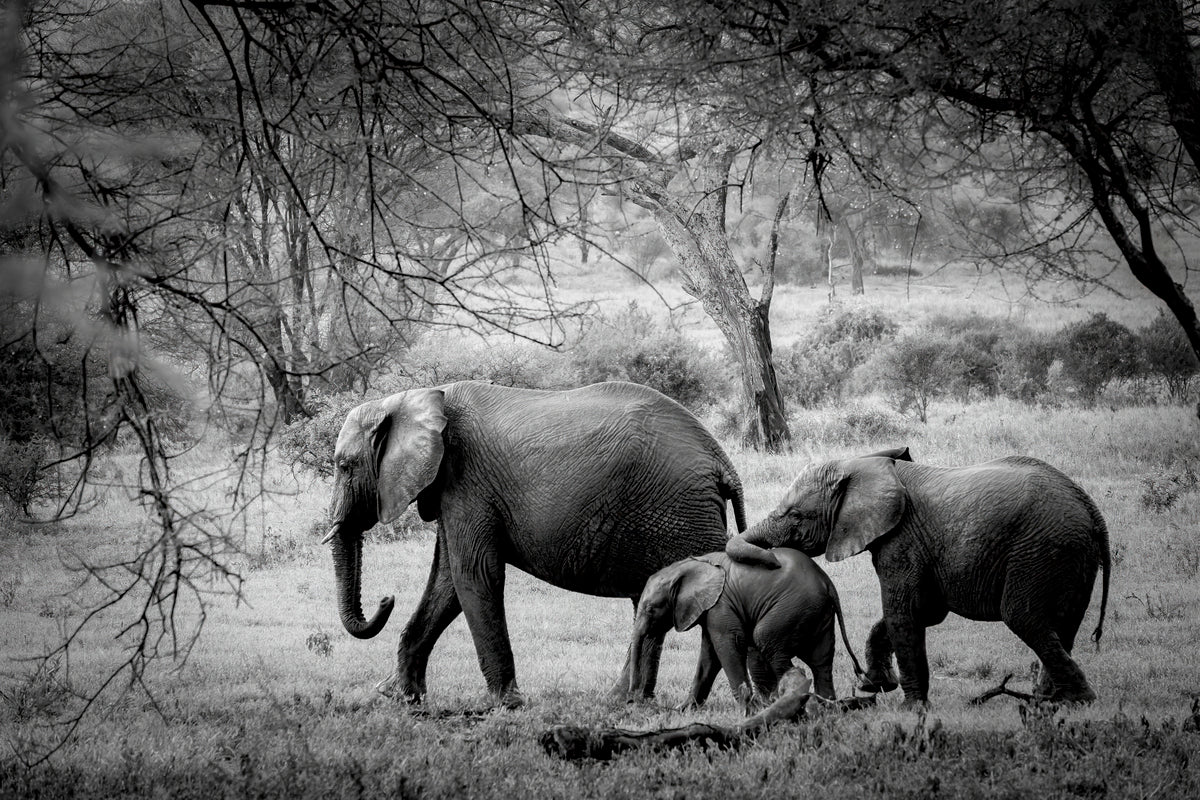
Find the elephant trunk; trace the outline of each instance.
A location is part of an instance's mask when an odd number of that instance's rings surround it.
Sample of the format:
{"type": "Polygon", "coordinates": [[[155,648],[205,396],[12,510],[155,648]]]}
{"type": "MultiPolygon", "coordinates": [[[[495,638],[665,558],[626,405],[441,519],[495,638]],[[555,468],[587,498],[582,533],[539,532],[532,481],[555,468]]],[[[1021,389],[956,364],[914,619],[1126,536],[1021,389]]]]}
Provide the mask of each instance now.
{"type": "Polygon", "coordinates": [[[382,599],[377,610],[369,621],[364,618],[361,605],[361,593],[362,533],[348,530],[342,524],[336,524],[330,534],[337,587],[340,618],[347,632],[356,638],[367,639],[374,637],[382,630],[390,615],[394,605],[394,597],[389,596],[382,599]]]}
{"type": "Polygon", "coordinates": [[[636,624],[629,655],[630,671],[630,696],[636,699],[653,698],[655,691],[665,631],[655,631],[646,619],[639,618],[636,624]]]}
{"type": "Polygon", "coordinates": [[[740,563],[772,568],[780,567],[779,561],[768,549],[779,545],[771,538],[768,520],[763,520],[744,532],[735,535],[727,541],[725,551],[731,559],[740,563]]]}

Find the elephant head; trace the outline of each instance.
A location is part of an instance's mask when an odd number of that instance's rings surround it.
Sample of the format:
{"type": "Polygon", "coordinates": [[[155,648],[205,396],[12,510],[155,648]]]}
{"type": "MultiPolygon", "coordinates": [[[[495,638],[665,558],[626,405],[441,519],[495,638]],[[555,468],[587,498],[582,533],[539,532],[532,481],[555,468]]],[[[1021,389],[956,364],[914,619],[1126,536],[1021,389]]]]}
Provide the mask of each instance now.
{"type": "Polygon", "coordinates": [[[385,597],[370,621],[364,620],[360,595],[363,534],[375,524],[392,522],[437,477],[443,454],[442,432],[446,425],[441,389],[423,389],[400,393],[362,404],[350,411],[339,434],[334,455],[335,477],[330,509],[332,527],[323,541],[332,543],[340,617],[348,633],[358,638],[371,638],[381,631],[391,612],[395,598],[385,597]]]}
{"type": "Polygon", "coordinates": [[[850,460],[808,465],[802,470],[777,507],[762,520],[746,531],[731,538],[726,547],[727,554],[736,561],[771,567],[780,566],[768,547],[793,547],[810,556],[825,555],[827,561],[835,562],[861,552],[872,542],[897,527],[907,508],[907,492],[897,476],[893,457],[870,456],[850,460]]]}
{"type": "Polygon", "coordinates": [[[641,594],[636,614],[630,657],[630,691],[634,697],[648,697],[653,695],[663,640],[670,626],[683,633],[695,626],[702,615],[716,604],[725,588],[726,572],[724,568],[704,558],[687,558],[666,567],[649,577],[641,594]]]}

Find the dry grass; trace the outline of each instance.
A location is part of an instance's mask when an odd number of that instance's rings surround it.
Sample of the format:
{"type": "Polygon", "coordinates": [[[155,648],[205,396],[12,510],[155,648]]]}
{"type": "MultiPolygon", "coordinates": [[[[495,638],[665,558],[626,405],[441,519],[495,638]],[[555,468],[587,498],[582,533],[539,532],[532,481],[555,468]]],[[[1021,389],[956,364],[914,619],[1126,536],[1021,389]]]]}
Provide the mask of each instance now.
{"type": "MultiPolygon", "coordinates": [[[[539,751],[535,737],[548,725],[560,722],[642,728],[680,724],[686,717],[665,709],[685,697],[698,643],[695,632],[667,639],[657,708],[613,706],[605,695],[620,667],[629,631],[629,603],[562,592],[510,569],[507,607],[520,680],[532,703],[525,709],[477,716],[468,712],[487,703],[470,636],[461,617],[444,635],[431,659],[429,707],[447,718],[413,716],[373,693],[373,683],[390,671],[404,614],[415,605],[431,559],[431,540],[368,545],[364,597],[397,594],[397,619],[375,640],[360,643],[343,633],[336,617],[329,557],[316,544],[327,488],[274,470],[268,481],[278,494],[264,504],[238,564],[247,579],[244,604],[212,598],[204,636],[186,664],[155,669],[152,684],[161,714],[132,695],[114,701],[47,765],[28,773],[10,758],[0,775],[0,787],[30,796],[73,788],[83,795],[112,794],[316,796],[397,793],[403,796],[630,796],[648,791],[707,796],[751,790],[790,794],[821,788],[827,797],[927,792],[930,774],[958,792],[972,786],[982,796],[1034,790],[1049,796],[1086,774],[1100,775],[1114,794],[1200,787],[1196,764],[1176,761],[1178,748],[1198,744],[1173,721],[1185,715],[1194,684],[1200,593],[1195,578],[1200,491],[1185,492],[1170,508],[1149,514],[1139,502],[1143,475],[1200,460],[1193,418],[1178,408],[1047,411],[998,402],[947,410],[927,426],[913,426],[906,441],[811,440],[795,455],[768,455],[730,448],[748,488],[750,518],[766,512],[804,461],[907,443],[922,462],[965,463],[1011,452],[1027,452],[1063,466],[1091,491],[1110,523],[1117,560],[1103,648],[1080,645],[1079,660],[1102,697],[1096,705],[1066,712],[1067,726],[1023,722],[1008,699],[974,710],[964,702],[1012,671],[1023,680],[1032,656],[1003,626],[952,619],[930,633],[935,735],[889,695],[877,711],[777,730],[742,753],[637,754],[605,769],[550,761],[539,751]],[[1160,738],[1134,758],[1119,744],[1149,732],[1160,738]],[[990,778],[983,780],[970,759],[987,761],[990,778]],[[1120,727],[1144,716],[1150,727],[1120,727]]],[[[139,525],[135,507],[114,495],[88,515],[45,532],[4,539],[3,574],[20,570],[20,590],[0,615],[5,657],[0,732],[20,752],[53,736],[52,724],[70,706],[67,690],[84,691],[121,655],[109,625],[91,631],[69,666],[49,675],[20,660],[55,644],[63,622],[80,613],[61,562],[67,552],[118,553],[139,525]]],[[[867,557],[827,566],[841,592],[852,639],[858,647],[879,611],[878,588],[867,557]]],[[[736,708],[720,683],[701,719],[729,720],[736,708]]],[[[834,679],[845,694],[853,678],[846,656],[839,652],[834,679]]],[[[831,411],[812,429],[837,432],[837,412],[831,411]]],[[[1094,625],[1098,595],[1083,630],[1094,625]]]]}
{"type": "MultiPolygon", "coordinates": [[[[0,796],[96,796],[691,797],[714,796],[1197,796],[1200,792],[1199,735],[1179,729],[1197,686],[1195,664],[1200,633],[1199,489],[1184,490],[1168,505],[1144,502],[1148,475],[1160,482],[1200,466],[1200,436],[1191,410],[1165,406],[1093,410],[1032,408],[1004,401],[935,407],[928,425],[903,420],[874,435],[847,422],[849,413],[883,407],[879,398],[861,398],[853,406],[795,414],[796,452],[775,456],[728,446],[746,486],[749,518],[766,513],[804,462],[908,444],[917,460],[951,466],[1018,452],[1043,458],[1080,480],[1110,522],[1115,562],[1105,638],[1099,653],[1082,643],[1076,654],[1101,699],[1089,707],[1024,721],[1009,698],[971,709],[965,701],[1013,671],[1019,689],[1033,656],[1001,625],[951,619],[929,633],[933,704],[926,719],[899,710],[894,693],[877,710],[778,728],[740,752],[637,753],[608,766],[566,764],[543,756],[535,739],[547,726],[559,722],[639,728],[675,725],[689,719],[667,709],[686,695],[699,634],[671,635],[666,643],[658,707],[613,705],[606,696],[623,660],[632,612],[627,601],[568,594],[509,569],[507,607],[519,678],[531,702],[524,710],[470,713],[488,703],[469,633],[461,617],[442,637],[430,662],[429,716],[416,715],[374,694],[373,684],[392,670],[399,633],[424,584],[433,551],[430,539],[368,544],[363,597],[397,595],[396,616],[381,636],[363,643],[346,636],[337,620],[328,552],[318,546],[328,486],[272,465],[265,474],[268,496],[233,526],[244,552],[233,560],[246,580],[243,603],[215,594],[209,598],[204,636],[185,664],[160,663],[149,675],[157,709],[135,694],[112,696],[50,763],[28,772],[17,759],[52,741],[75,692],[87,692],[122,654],[112,619],[89,631],[69,662],[37,667],[27,660],[51,648],[93,595],[64,566],[79,552],[93,559],[122,554],[148,528],[135,502],[123,489],[108,490],[89,513],[56,526],[10,531],[0,542],[0,736],[13,748],[0,765],[0,796]]],[[[1054,326],[1100,307],[1131,325],[1145,321],[1150,305],[1103,294],[1073,305],[1038,305],[990,276],[973,283],[960,274],[929,273],[907,292],[902,279],[868,279],[868,297],[908,323],[947,309],[1019,314],[1028,324],[1054,326]]],[[[859,647],[879,610],[878,587],[867,556],[827,566],[841,593],[853,643],[859,647]]],[[[793,340],[826,302],[824,289],[783,287],[775,298],[776,343],[793,340]]],[[[655,308],[651,295],[626,282],[604,287],[567,274],[560,288],[616,305],[635,298],[655,308]]],[[[228,449],[209,443],[177,467],[194,474],[229,460],[228,449]]],[[[230,486],[221,480],[196,486],[192,502],[217,514],[230,486]]],[[[729,721],[736,709],[720,680],[702,719],[729,721]]],[[[680,314],[685,330],[715,344],[716,330],[693,305],[680,314]]],[[[138,474],[133,457],[118,452],[104,465],[115,483],[138,474]]],[[[851,685],[850,661],[839,651],[834,680],[844,695],[851,685]]],[[[1083,630],[1095,624],[1098,593],[1083,630]]]]}

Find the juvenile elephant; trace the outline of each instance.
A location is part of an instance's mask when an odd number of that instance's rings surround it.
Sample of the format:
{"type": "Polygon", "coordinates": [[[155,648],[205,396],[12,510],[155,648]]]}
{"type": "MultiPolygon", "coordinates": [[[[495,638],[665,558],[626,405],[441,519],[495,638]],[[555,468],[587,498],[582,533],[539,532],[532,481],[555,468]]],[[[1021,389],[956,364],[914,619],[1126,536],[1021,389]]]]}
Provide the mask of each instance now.
{"type": "Polygon", "coordinates": [[[439,521],[430,579],[399,642],[397,671],[377,686],[382,693],[418,703],[426,693],[426,665],[436,640],[461,611],[465,614],[488,689],[505,705],[521,703],[503,604],[505,563],[557,586],[594,595],[637,598],[648,576],[680,558],[723,548],[727,538],[726,501],[732,503],[738,531],[745,528],[742,487],[732,463],[714,438],[688,410],[654,390],[636,384],[610,382],[562,392],[517,389],[476,382],[459,382],[436,388],[407,391],[360,405],[348,414],[336,444],[330,533],[341,621],[351,635],[367,639],[381,632],[395,600],[386,596],[370,620],[364,619],[360,597],[363,533],[378,522],[392,522],[414,499],[422,519],[439,521]]]}
{"type": "Polygon", "coordinates": [[[630,693],[635,697],[652,697],[657,676],[658,652],[669,627],[685,632],[700,623],[702,630],[701,650],[688,706],[704,704],[719,671],[724,670],[735,699],[748,713],[755,688],[762,699],[772,694],[795,656],[811,669],[816,694],[835,700],[832,672],[835,651],[834,616],[858,675],[863,674],[848,642],[837,591],[829,577],[809,557],[793,549],[771,550],[781,569],[769,569],[732,562],[724,552],[684,559],[660,570],[648,579],[636,611],[634,635],[630,650],[630,693]]]}
{"type": "Polygon", "coordinates": [[[927,701],[929,681],[924,629],[939,623],[952,611],[972,620],[1002,621],[1038,655],[1044,668],[1035,695],[1059,701],[1091,701],[1096,696],[1070,653],[1090,600],[1097,570],[1104,569],[1099,621],[1092,638],[1099,642],[1109,589],[1110,556],[1106,524],[1089,496],[1060,471],[1034,458],[1010,457],[963,468],[941,468],[881,456],[811,465],[804,468],[776,509],[746,532],[730,539],[726,552],[737,561],[770,566],[777,561],[768,547],[790,546],[835,562],[869,549],[881,588],[884,622],[873,629],[868,645],[869,677],[886,688],[893,646],[907,703],[927,701]]]}

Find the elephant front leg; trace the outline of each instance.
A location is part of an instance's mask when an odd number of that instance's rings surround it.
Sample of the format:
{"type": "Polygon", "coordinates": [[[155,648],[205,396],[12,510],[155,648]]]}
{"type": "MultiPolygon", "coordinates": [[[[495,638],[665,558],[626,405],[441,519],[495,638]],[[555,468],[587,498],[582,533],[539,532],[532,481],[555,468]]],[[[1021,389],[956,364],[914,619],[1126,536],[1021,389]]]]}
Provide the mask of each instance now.
{"type": "Polygon", "coordinates": [[[513,708],[523,705],[524,701],[516,682],[514,661],[503,602],[504,584],[504,564],[494,546],[484,545],[452,557],[451,572],[455,590],[468,624],[476,650],[479,663],[489,691],[503,706],[513,708]]]}
{"type": "Polygon", "coordinates": [[[865,651],[867,670],[859,687],[864,691],[873,693],[893,691],[900,684],[892,665],[894,649],[885,620],[881,619],[872,626],[867,639],[865,651]]]}
{"type": "Polygon", "coordinates": [[[697,666],[688,700],[680,706],[678,710],[684,711],[698,708],[704,704],[710,695],[712,686],[721,668],[720,662],[715,647],[706,627],[701,628],[701,643],[697,666]]]}
{"type": "Polygon", "coordinates": [[[376,685],[376,689],[384,695],[415,704],[422,702],[426,692],[426,668],[432,649],[443,632],[462,611],[447,563],[442,537],[440,533],[430,574],[423,594],[401,637],[398,649],[396,672],[376,685]]]}
{"type": "Polygon", "coordinates": [[[753,690],[750,683],[747,669],[748,645],[741,631],[725,629],[725,632],[714,631],[712,635],[713,648],[721,667],[724,671],[735,701],[746,713],[750,713],[753,696],[753,690]]]}
{"type": "MultiPolygon", "coordinates": [[[[625,661],[616,684],[610,689],[609,696],[613,700],[621,702],[628,700],[634,700],[647,699],[653,697],[657,678],[657,670],[652,678],[648,680],[643,698],[633,697],[631,692],[632,656],[633,648],[631,644],[627,649],[625,661]]],[[[640,597],[632,597],[632,603],[635,616],[640,597]]]]}
{"type": "Polygon", "coordinates": [[[926,647],[926,628],[916,616],[910,604],[901,602],[885,605],[885,623],[894,648],[900,674],[900,684],[904,691],[906,706],[926,703],[928,699],[929,675],[926,647]]]}

